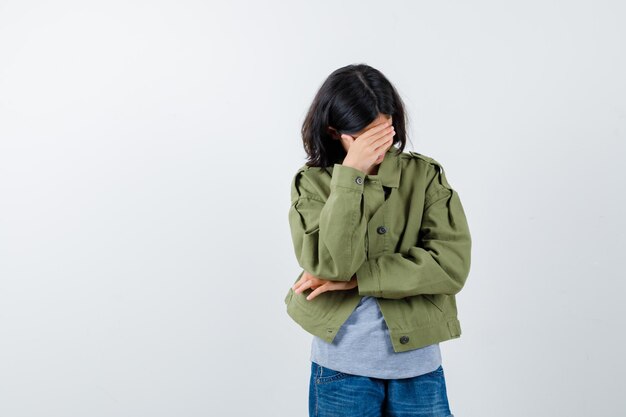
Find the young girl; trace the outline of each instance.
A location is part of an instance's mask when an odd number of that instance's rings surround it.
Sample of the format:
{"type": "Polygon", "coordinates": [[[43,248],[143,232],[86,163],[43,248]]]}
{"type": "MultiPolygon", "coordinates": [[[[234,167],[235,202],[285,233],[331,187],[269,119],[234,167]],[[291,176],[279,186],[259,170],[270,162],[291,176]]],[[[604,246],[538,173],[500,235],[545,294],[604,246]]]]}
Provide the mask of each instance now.
{"type": "Polygon", "coordinates": [[[309,389],[309,416],[414,416],[451,417],[439,343],[461,336],[455,296],[463,287],[470,270],[471,237],[459,195],[449,184],[441,165],[432,158],[415,152],[403,152],[406,142],[405,113],[402,101],[394,87],[380,71],[362,64],[347,66],[334,71],[323,84],[314,99],[302,127],[303,144],[309,161],[297,171],[292,181],[289,220],[296,258],[303,270],[285,297],[288,314],[303,328],[313,335],[309,389]]]}

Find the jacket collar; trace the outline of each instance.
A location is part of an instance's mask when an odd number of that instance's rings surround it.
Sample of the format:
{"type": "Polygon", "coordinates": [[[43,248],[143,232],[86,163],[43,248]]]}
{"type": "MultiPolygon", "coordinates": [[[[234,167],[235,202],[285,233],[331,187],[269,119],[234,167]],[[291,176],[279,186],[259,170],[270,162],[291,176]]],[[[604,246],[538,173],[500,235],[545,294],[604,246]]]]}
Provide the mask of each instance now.
{"type": "Polygon", "coordinates": [[[394,146],[391,146],[387,151],[385,156],[378,168],[377,176],[380,180],[383,186],[398,188],[399,184],[400,176],[401,171],[399,157],[395,155],[398,149],[394,146]]]}

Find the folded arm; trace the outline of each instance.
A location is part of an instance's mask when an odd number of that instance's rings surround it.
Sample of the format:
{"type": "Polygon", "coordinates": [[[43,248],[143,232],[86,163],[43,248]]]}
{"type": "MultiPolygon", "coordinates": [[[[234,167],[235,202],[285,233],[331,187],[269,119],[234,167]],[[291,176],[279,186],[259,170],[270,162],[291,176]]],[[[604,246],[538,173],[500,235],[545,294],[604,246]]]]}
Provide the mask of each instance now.
{"type": "Polygon", "coordinates": [[[442,171],[437,171],[437,177],[427,191],[422,222],[418,242],[404,253],[395,253],[385,254],[365,262],[361,265],[357,272],[359,294],[385,298],[397,299],[420,294],[456,294],[462,289],[469,274],[471,258],[471,238],[465,214],[458,193],[449,186],[442,171]]]}

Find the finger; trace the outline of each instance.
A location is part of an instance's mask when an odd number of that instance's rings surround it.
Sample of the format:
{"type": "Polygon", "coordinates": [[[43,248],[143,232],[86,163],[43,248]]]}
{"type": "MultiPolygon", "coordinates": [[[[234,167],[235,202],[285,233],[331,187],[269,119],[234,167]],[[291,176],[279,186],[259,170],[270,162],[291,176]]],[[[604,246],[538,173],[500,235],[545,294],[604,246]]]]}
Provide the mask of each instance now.
{"type": "Polygon", "coordinates": [[[295,289],[304,282],[314,276],[307,271],[305,269],[300,276],[300,278],[292,285],[292,289],[296,290],[295,289]]]}
{"type": "Polygon", "coordinates": [[[296,293],[300,293],[309,288],[316,285],[315,284],[313,281],[314,280],[308,280],[305,282],[297,288],[294,292],[296,293]]]}
{"type": "Polygon", "coordinates": [[[293,290],[295,291],[303,284],[309,280],[309,278],[303,275],[292,287],[293,290]]]}
{"type": "Polygon", "coordinates": [[[391,119],[389,119],[372,127],[365,133],[368,133],[375,134],[380,132],[392,126],[392,122],[393,123],[391,119]]]}
{"type": "Polygon", "coordinates": [[[375,126],[371,127],[367,130],[360,136],[366,137],[365,135],[367,135],[367,137],[379,135],[382,134],[393,126],[393,122],[391,120],[387,120],[387,121],[379,124],[375,126]]]}
{"type": "Polygon", "coordinates": [[[372,127],[375,127],[383,125],[389,125],[393,123],[392,118],[387,118],[387,119],[372,127]]]}
{"type": "Polygon", "coordinates": [[[367,149],[371,152],[376,152],[384,143],[388,141],[388,139],[393,137],[395,133],[392,125],[390,127],[369,137],[370,138],[363,139],[369,142],[365,145],[367,149]]]}
{"type": "Polygon", "coordinates": [[[341,290],[345,289],[349,286],[350,282],[351,281],[332,281],[328,289],[329,290],[341,290]]]}
{"type": "Polygon", "coordinates": [[[307,280],[301,280],[298,284],[294,289],[294,292],[298,293],[302,292],[303,288],[303,284],[304,285],[309,281],[307,280]]]}
{"type": "Polygon", "coordinates": [[[383,149],[386,153],[386,151],[385,147],[393,143],[393,136],[395,135],[395,131],[392,131],[387,133],[379,138],[373,141],[372,146],[374,146],[374,152],[379,152],[384,155],[383,149]]]}
{"type": "Polygon", "coordinates": [[[320,294],[328,290],[328,284],[325,284],[320,286],[310,293],[306,298],[308,300],[310,300],[314,298],[320,294]]]}
{"type": "Polygon", "coordinates": [[[292,289],[295,289],[299,284],[302,280],[302,276],[292,285],[292,289]]]}

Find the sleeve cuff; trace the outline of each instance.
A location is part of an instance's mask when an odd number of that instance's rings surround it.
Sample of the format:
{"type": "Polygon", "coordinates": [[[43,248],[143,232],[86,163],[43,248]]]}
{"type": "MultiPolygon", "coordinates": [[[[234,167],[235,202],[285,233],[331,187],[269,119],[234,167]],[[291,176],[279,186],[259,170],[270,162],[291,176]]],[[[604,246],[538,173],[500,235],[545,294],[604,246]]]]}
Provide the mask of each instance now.
{"type": "Polygon", "coordinates": [[[377,267],[374,260],[366,260],[359,268],[356,272],[357,278],[357,286],[359,295],[365,296],[382,297],[382,292],[379,283],[379,277],[377,267]]]}
{"type": "Polygon", "coordinates": [[[355,168],[336,163],[333,168],[333,172],[330,185],[333,188],[340,187],[352,189],[356,191],[362,192],[365,179],[366,173],[355,168]]]}

